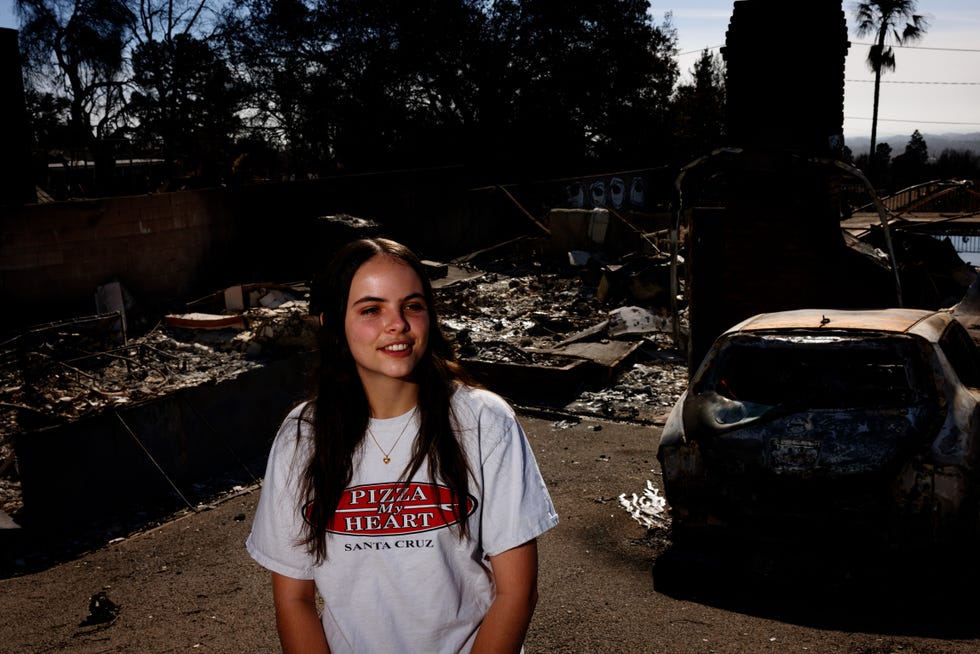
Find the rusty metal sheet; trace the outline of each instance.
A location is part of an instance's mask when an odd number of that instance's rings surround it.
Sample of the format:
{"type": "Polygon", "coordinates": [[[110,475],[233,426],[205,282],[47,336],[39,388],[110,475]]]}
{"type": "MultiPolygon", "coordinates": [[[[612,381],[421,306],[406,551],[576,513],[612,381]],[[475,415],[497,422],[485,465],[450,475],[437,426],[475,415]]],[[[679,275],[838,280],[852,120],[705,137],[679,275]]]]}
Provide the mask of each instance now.
{"type": "Polygon", "coordinates": [[[244,329],[245,325],[242,316],[237,314],[215,314],[196,312],[181,314],[168,314],[164,316],[163,321],[167,326],[189,329],[199,329],[210,330],[231,328],[232,329],[244,329]]]}
{"type": "Polygon", "coordinates": [[[856,330],[863,329],[901,333],[907,331],[924,319],[937,314],[928,310],[896,309],[864,311],[850,311],[826,309],[807,309],[758,315],[744,322],[738,327],[739,331],[750,331],[800,329],[841,329],[856,330]]]}

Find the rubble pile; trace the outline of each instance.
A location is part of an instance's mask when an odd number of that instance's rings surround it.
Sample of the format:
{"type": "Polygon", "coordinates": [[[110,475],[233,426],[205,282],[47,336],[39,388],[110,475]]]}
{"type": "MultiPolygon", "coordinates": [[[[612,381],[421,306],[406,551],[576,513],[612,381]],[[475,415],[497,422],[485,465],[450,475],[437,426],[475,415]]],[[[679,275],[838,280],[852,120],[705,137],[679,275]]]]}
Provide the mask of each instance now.
{"type": "Polygon", "coordinates": [[[290,348],[308,347],[314,335],[306,317],[306,303],[296,301],[274,310],[261,308],[249,310],[242,315],[249,328],[204,330],[174,328],[162,323],[147,333],[110,347],[99,348],[100,343],[87,334],[75,331],[57,331],[29,351],[6,356],[15,363],[0,368],[0,392],[3,410],[0,420],[0,434],[4,439],[15,432],[42,428],[78,419],[115,405],[138,402],[202,384],[220,382],[264,364],[259,354],[282,353],[290,348]]]}
{"type": "Polygon", "coordinates": [[[37,429],[81,418],[104,410],[110,406],[136,402],[198,384],[219,381],[258,364],[242,358],[238,353],[222,351],[203,343],[181,340],[159,329],[115,348],[68,357],[62,355],[67,351],[77,351],[79,343],[72,341],[77,334],[60,334],[57,342],[45,344],[46,356],[41,357],[39,352],[31,352],[30,370],[2,370],[4,404],[3,429],[5,434],[28,429],[37,429]]]}
{"type": "Polygon", "coordinates": [[[569,334],[584,328],[595,321],[596,309],[573,278],[554,274],[509,276],[491,272],[478,277],[442,287],[437,292],[442,327],[455,345],[460,359],[493,362],[507,362],[559,367],[569,363],[568,357],[544,354],[539,351],[552,347],[569,334]]]}
{"type": "Polygon", "coordinates": [[[674,344],[668,320],[655,319],[657,328],[633,334],[616,319],[623,313],[600,303],[597,294],[598,284],[592,271],[569,267],[556,267],[550,271],[515,268],[511,274],[500,268],[498,261],[494,271],[470,276],[460,281],[441,285],[437,290],[443,328],[455,343],[458,354],[465,361],[507,362],[527,365],[560,367],[568,364],[572,357],[561,354],[561,346],[575,340],[607,341],[614,338],[641,341],[632,358],[615,370],[611,380],[601,379],[583,385],[571,402],[555,407],[577,415],[650,423],[662,418],[687,386],[687,361],[674,344]]]}
{"type": "Polygon", "coordinates": [[[678,352],[666,335],[658,334],[649,341],[642,350],[644,359],[636,362],[620,373],[611,385],[597,390],[583,390],[575,400],[565,406],[565,410],[573,414],[625,421],[648,423],[659,423],[688,386],[687,362],[678,352]]]}
{"type": "MultiPolygon", "coordinates": [[[[150,331],[127,339],[103,319],[87,327],[75,321],[0,345],[0,509],[15,515],[20,499],[11,441],[15,433],[56,426],[127,403],[138,403],[201,384],[216,384],[263,365],[268,359],[315,348],[316,319],[308,315],[307,288],[236,287],[246,306],[234,311],[226,305],[230,289],[188,305],[191,313],[167,315],[150,331]]],[[[491,264],[486,271],[474,266],[455,266],[457,278],[436,281],[436,296],[444,329],[464,362],[488,362],[560,368],[582,358],[561,352],[569,341],[631,339],[636,347],[611,378],[597,377],[585,380],[570,402],[523,400],[524,406],[540,406],[579,415],[650,423],[662,417],[686,386],[686,364],[665,332],[631,333],[610,316],[610,309],[598,300],[596,271],[515,260],[491,264]]]]}
{"type": "Polygon", "coordinates": [[[13,434],[49,428],[97,414],[113,407],[147,401],[185,388],[219,383],[264,365],[270,359],[312,347],[315,340],[315,321],[308,316],[307,301],[287,297],[275,307],[258,306],[241,312],[239,328],[205,329],[168,326],[166,319],[144,334],[127,339],[106,320],[76,321],[46,329],[41,333],[22,335],[3,344],[0,371],[0,510],[13,514],[21,506],[12,443],[13,434]]]}
{"type": "MultiPolygon", "coordinates": [[[[443,327],[458,340],[460,357],[493,360],[506,360],[507,355],[494,350],[507,349],[501,343],[520,348],[534,347],[540,349],[551,347],[568,336],[595,323],[598,308],[592,291],[582,286],[581,279],[576,276],[553,273],[511,276],[489,272],[481,276],[441,287],[438,292],[443,327]]],[[[516,355],[531,360],[530,352],[516,355]]]]}

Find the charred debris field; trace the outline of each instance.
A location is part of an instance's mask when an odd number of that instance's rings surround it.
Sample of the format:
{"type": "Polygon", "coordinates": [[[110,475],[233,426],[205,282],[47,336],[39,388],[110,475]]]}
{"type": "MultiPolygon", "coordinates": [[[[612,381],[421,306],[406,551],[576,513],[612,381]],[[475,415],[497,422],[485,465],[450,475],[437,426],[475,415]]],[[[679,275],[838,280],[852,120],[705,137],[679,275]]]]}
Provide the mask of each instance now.
{"type": "MultiPolygon", "coordinates": [[[[600,266],[556,264],[534,260],[517,263],[511,258],[491,262],[440,264],[432,275],[443,328],[470,372],[521,409],[570,423],[591,418],[650,424],[660,421],[687,385],[686,357],[677,348],[664,300],[665,261],[647,258],[634,262],[635,272],[622,272],[622,280],[609,280],[600,266]],[[637,287],[645,289],[638,299],[637,287]]],[[[23,507],[13,440],[120,407],[153,401],[198,385],[216,385],[300,352],[314,350],[316,321],[308,315],[308,286],[304,283],[289,284],[249,284],[240,286],[241,306],[229,307],[227,290],[188,304],[184,313],[163,316],[149,328],[123,337],[117,316],[92,316],[34,328],[5,341],[0,353],[0,509],[16,520],[23,507]]],[[[214,488],[202,489],[203,495],[227,492],[216,478],[214,488]]]]}

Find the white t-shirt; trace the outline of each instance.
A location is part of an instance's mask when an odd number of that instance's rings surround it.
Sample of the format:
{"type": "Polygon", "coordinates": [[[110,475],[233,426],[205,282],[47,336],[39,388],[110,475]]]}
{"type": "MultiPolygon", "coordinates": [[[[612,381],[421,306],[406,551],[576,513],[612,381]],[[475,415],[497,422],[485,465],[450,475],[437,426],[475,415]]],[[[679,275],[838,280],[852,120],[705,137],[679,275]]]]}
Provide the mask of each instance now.
{"type": "Polygon", "coordinates": [[[460,426],[459,437],[471,466],[469,536],[462,541],[452,525],[451,497],[447,488],[428,479],[425,462],[408,486],[397,481],[410,458],[418,419],[414,410],[396,418],[369,421],[377,444],[367,435],[355,455],[353,479],[342,497],[328,535],[326,561],[317,566],[300,541],[303,524],[298,488],[311,448],[311,432],[304,422],[300,441],[296,441],[299,406],[284,421],[272,447],[252,531],[245,544],[249,553],[263,567],[291,578],[312,579],[324,600],[323,625],[332,654],[468,653],[495,593],[488,558],[528,542],[557,524],[558,518],[526,437],[509,405],[492,392],[463,386],[454,393],[452,404],[460,426]],[[390,464],[383,463],[384,452],[394,444],[390,464]]]}

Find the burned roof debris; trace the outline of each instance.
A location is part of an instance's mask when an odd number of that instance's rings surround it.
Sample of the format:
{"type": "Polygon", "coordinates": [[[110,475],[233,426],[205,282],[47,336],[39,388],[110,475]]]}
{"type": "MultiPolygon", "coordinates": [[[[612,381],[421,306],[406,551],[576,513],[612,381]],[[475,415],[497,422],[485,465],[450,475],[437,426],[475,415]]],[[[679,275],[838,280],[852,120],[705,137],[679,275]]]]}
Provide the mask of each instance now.
{"type": "MultiPolygon", "coordinates": [[[[689,364],[686,286],[684,242],[674,256],[662,215],[645,231],[608,210],[553,211],[547,219],[545,236],[518,237],[449,261],[426,260],[425,266],[434,285],[443,328],[465,365],[478,379],[519,406],[573,420],[590,417],[658,425],[687,386],[689,364]]],[[[304,396],[308,357],[292,361],[291,355],[314,353],[317,321],[310,313],[307,283],[237,284],[186,304],[181,311],[159,316],[154,327],[137,334],[120,330],[121,313],[102,314],[33,329],[3,343],[0,353],[0,509],[16,516],[23,508],[20,461],[15,462],[13,443],[36,443],[56,430],[89,420],[85,438],[107,427],[96,418],[113,412],[136,439],[152,437],[145,431],[175,430],[173,447],[192,448],[194,438],[221,436],[211,422],[226,422],[226,414],[273,413],[304,396]],[[191,426],[180,404],[223,403],[218,419],[191,426]],[[144,420],[141,434],[131,427],[142,419],[134,409],[159,403],[168,423],[156,429],[152,420],[144,420]],[[276,398],[267,398],[272,383],[248,381],[276,374],[276,398]],[[230,397],[216,399],[211,390],[222,387],[230,397]],[[274,361],[287,362],[272,373],[274,361]]],[[[167,455],[173,462],[158,465],[173,489],[199,483],[202,473],[181,480],[180,475],[196,466],[189,449],[167,455]]],[[[264,431],[257,435],[232,434],[236,447],[247,449],[272,437],[247,416],[235,415],[244,431],[264,431]]],[[[363,236],[361,222],[323,217],[323,228],[363,236]]]]}
{"type": "Polygon", "coordinates": [[[216,383],[263,364],[257,355],[311,347],[314,332],[306,313],[305,302],[292,300],[273,309],[257,306],[233,315],[194,313],[165,315],[160,324],[143,335],[123,341],[119,333],[104,330],[111,318],[97,316],[86,322],[74,321],[52,325],[40,332],[22,335],[3,344],[3,366],[0,370],[3,398],[2,433],[5,437],[18,431],[43,428],[74,420],[115,405],[138,402],[204,383],[216,383]],[[208,316],[223,318],[227,324],[218,324],[208,316]]]}
{"type": "MultiPolygon", "coordinates": [[[[465,364],[479,379],[517,404],[548,411],[652,423],[664,415],[686,384],[685,357],[678,355],[668,329],[666,296],[661,307],[631,296],[630,282],[609,284],[610,268],[595,255],[582,265],[571,264],[569,256],[550,257],[534,239],[523,239],[449,262],[427,261],[426,268],[432,277],[444,329],[465,364]],[[608,303],[613,299],[631,302],[620,307],[608,303]]],[[[120,320],[116,314],[52,325],[19,336],[4,343],[0,372],[2,455],[6,465],[0,485],[0,509],[16,516],[23,508],[12,444],[18,440],[106,413],[165,400],[175,394],[223,385],[294,353],[315,351],[316,318],[310,317],[306,284],[239,284],[188,303],[183,311],[163,315],[152,329],[130,338],[112,327],[120,320]]],[[[664,257],[634,256],[629,268],[652,278],[664,278],[664,257]]],[[[636,275],[620,274],[624,281],[636,275]]]]}
{"type": "MultiPolygon", "coordinates": [[[[608,286],[609,263],[601,263],[601,256],[590,257],[587,265],[572,264],[563,251],[548,257],[546,245],[536,239],[527,239],[451,265],[448,277],[436,283],[443,327],[465,365],[485,383],[518,404],[589,416],[653,423],[666,411],[686,385],[685,359],[673,342],[668,295],[658,295],[659,304],[631,295],[629,283],[618,286],[614,296],[618,302],[645,303],[645,307],[610,304],[600,291],[608,286]],[[540,253],[535,256],[521,256],[528,251],[540,253]]],[[[664,257],[631,254],[634,269],[666,278],[668,262],[664,257]]]]}
{"type": "MultiPolygon", "coordinates": [[[[315,330],[303,300],[287,299],[274,308],[262,306],[260,300],[274,293],[282,295],[282,288],[264,289],[255,285],[257,305],[233,314],[237,326],[212,329],[187,321],[174,321],[165,316],[156,327],[134,338],[126,338],[118,328],[119,314],[100,315],[42,326],[2,343],[0,378],[0,510],[15,515],[22,507],[14,447],[15,436],[28,437],[108,411],[148,402],[203,385],[214,386],[265,365],[270,358],[280,358],[312,346],[315,330]]],[[[302,295],[301,287],[294,294],[302,295]]]]}

